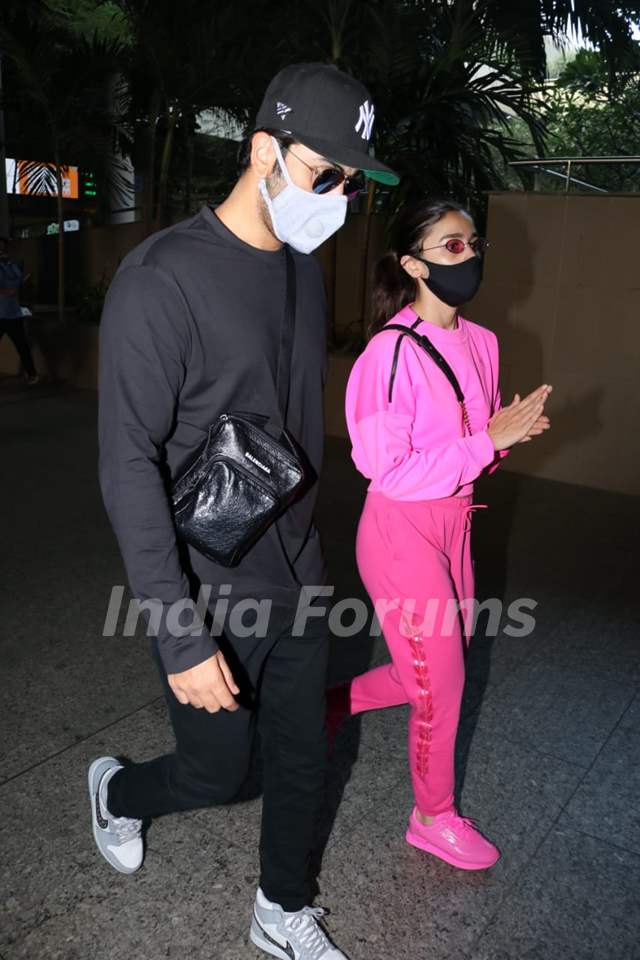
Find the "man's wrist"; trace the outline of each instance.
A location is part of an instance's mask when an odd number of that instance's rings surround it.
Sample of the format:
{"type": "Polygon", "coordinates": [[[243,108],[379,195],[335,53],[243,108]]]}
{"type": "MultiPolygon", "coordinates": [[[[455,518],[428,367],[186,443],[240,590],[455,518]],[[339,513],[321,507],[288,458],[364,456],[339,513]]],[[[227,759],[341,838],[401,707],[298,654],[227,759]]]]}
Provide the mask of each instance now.
{"type": "Polygon", "coordinates": [[[186,636],[178,638],[170,636],[163,638],[158,638],[156,642],[160,659],[167,674],[176,674],[184,672],[198,665],[213,656],[220,649],[211,635],[207,634],[203,636],[186,636]]]}

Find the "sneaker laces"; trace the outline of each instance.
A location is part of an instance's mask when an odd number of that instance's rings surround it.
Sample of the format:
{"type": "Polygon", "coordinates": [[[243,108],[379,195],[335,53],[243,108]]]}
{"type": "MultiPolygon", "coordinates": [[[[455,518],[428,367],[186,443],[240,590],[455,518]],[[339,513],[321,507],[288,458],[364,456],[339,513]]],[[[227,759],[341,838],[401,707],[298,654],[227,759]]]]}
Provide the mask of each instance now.
{"type": "Polygon", "coordinates": [[[443,821],[443,825],[446,824],[451,830],[456,831],[458,830],[462,833],[466,833],[470,831],[479,832],[476,825],[477,821],[476,819],[468,817],[464,817],[452,811],[449,816],[443,821]]]}
{"type": "Polygon", "coordinates": [[[476,829],[477,820],[473,818],[468,817],[464,817],[460,815],[457,815],[456,820],[467,828],[476,829]]]}
{"type": "Polygon", "coordinates": [[[106,802],[106,791],[110,777],[105,778],[103,774],[98,790],[99,802],[104,814],[110,821],[110,828],[116,837],[117,844],[121,845],[137,837],[140,833],[142,825],[142,821],[138,819],[126,817],[116,817],[110,814],[106,802]]]}
{"type": "Polygon", "coordinates": [[[320,917],[324,916],[327,912],[324,908],[307,906],[290,917],[284,919],[284,926],[289,932],[294,933],[299,943],[305,950],[305,960],[320,960],[327,949],[331,949],[331,944],[323,929],[317,922],[320,917]]]}
{"type": "Polygon", "coordinates": [[[122,817],[117,818],[112,818],[111,822],[114,834],[115,833],[118,845],[121,845],[133,839],[137,838],[140,832],[142,821],[137,819],[122,817]]]}

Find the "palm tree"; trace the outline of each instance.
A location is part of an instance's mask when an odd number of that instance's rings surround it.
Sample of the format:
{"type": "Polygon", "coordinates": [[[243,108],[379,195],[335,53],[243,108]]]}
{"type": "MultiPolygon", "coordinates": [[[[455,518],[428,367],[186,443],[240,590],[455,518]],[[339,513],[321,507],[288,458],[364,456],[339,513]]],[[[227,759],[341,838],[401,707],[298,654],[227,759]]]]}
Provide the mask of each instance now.
{"type": "MultiPolygon", "coordinates": [[[[24,164],[22,171],[31,191],[56,196],[58,230],[58,317],[63,322],[65,306],[64,258],[64,209],[63,180],[69,162],[94,171],[100,194],[105,198],[111,190],[125,188],[124,171],[113,159],[113,144],[119,122],[107,94],[122,55],[119,42],[71,35],[47,12],[46,5],[32,3],[23,6],[16,4],[7,12],[0,23],[0,47],[6,67],[4,105],[20,118],[22,135],[30,136],[53,160],[45,162],[36,161],[24,164]]],[[[120,148],[128,149],[126,130],[119,128],[120,148]]]]}
{"type": "MultiPolygon", "coordinates": [[[[208,0],[110,0],[109,7],[121,11],[119,35],[127,34],[125,45],[68,35],[44,0],[4,0],[0,29],[0,51],[5,55],[11,99],[29,107],[26,115],[48,140],[59,186],[63,163],[91,155],[90,167],[104,177],[112,151],[105,146],[117,128],[126,154],[132,130],[136,132],[136,166],[144,175],[144,215],[149,227],[167,214],[178,146],[189,166],[197,115],[204,109],[219,108],[248,125],[269,79],[284,64],[305,60],[332,62],[366,80],[377,104],[377,140],[404,178],[400,191],[372,187],[366,199],[366,212],[392,211],[408,195],[426,191],[458,195],[482,212],[486,190],[506,184],[506,163],[525,155],[513,127],[513,116],[525,124],[540,154],[544,148],[543,102],[537,95],[545,71],[545,35],[560,37],[568,28],[599,47],[615,84],[615,69],[633,50],[630,21],[640,16],[640,0],[427,0],[300,0],[295,4],[273,4],[271,0],[249,0],[241,4],[215,4],[208,0]],[[105,102],[104,89],[122,72],[122,100],[114,112],[105,102]]],[[[63,230],[60,234],[60,272],[63,260],[63,230]]],[[[86,25],[90,1],[82,0],[86,25]]],[[[59,198],[58,218],[63,219],[63,200],[59,198]]]]}
{"type": "MultiPolygon", "coordinates": [[[[520,67],[516,58],[501,47],[498,38],[489,38],[475,6],[461,2],[428,4],[414,0],[373,0],[365,5],[353,0],[332,0],[322,9],[323,32],[316,29],[309,42],[312,57],[331,61],[365,80],[376,104],[377,142],[384,144],[384,157],[403,175],[400,188],[385,188],[372,183],[359,208],[366,218],[361,275],[361,309],[354,326],[353,341],[361,339],[365,324],[366,277],[371,219],[375,213],[392,214],[410,196],[423,193],[459,196],[482,215],[485,191],[498,185],[506,173],[508,161],[523,156],[518,141],[510,135],[510,116],[520,116],[540,146],[543,131],[534,100],[535,84],[520,67]]],[[[311,19],[312,4],[306,0],[302,11],[311,19]]]]}
{"type": "MultiPolygon", "coordinates": [[[[569,28],[600,47],[612,71],[633,49],[630,18],[640,13],[640,4],[613,0],[442,0],[433,3],[426,0],[329,0],[320,7],[310,0],[297,5],[295,29],[289,32],[312,58],[333,62],[365,80],[376,102],[377,142],[383,145],[384,154],[403,176],[400,188],[390,189],[372,185],[362,210],[367,214],[382,211],[392,214],[407,197],[424,193],[453,195],[467,202],[481,222],[486,204],[486,191],[506,186],[509,161],[526,158],[530,140],[543,155],[546,135],[542,83],[545,76],[545,34],[561,39],[569,28]],[[528,133],[525,143],[519,133],[523,124],[528,133]]],[[[294,58],[293,43],[285,57],[294,58]]]]}
{"type": "Polygon", "coordinates": [[[149,225],[167,216],[169,187],[176,142],[182,142],[187,158],[192,151],[197,116],[202,110],[220,108],[242,122],[246,121],[250,89],[246,83],[246,74],[251,72],[257,33],[260,29],[260,13],[266,13],[266,3],[255,2],[248,4],[215,4],[207,0],[184,0],[179,5],[170,0],[113,0],[127,19],[133,43],[128,63],[127,81],[131,99],[130,120],[138,132],[137,168],[144,172],[144,219],[149,225]]]}
{"type": "Polygon", "coordinates": [[[633,26],[640,18],[640,2],[636,0],[536,0],[518,0],[517,4],[509,0],[465,0],[466,5],[474,6],[488,33],[517,55],[523,68],[527,68],[540,80],[544,79],[546,63],[545,37],[550,36],[562,42],[568,33],[599,49],[613,83],[619,68],[638,47],[633,38],[633,26]]]}

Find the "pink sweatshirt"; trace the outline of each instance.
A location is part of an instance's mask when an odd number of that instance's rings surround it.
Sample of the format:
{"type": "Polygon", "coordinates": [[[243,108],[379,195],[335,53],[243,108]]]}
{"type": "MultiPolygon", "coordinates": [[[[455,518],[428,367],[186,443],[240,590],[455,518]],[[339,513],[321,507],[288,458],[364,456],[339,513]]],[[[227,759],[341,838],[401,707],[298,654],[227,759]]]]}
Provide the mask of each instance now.
{"type": "MultiPolygon", "coordinates": [[[[400,331],[380,332],[372,338],[353,366],[346,390],[346,420],[353,447],[352,457],[358,470],[371,480],[368,490],[380,492],[393,499],[412,501],[470,495],[473,491],[473,481],[487,468],[495,469],[506,451],[496,452],[486,429],[488,421],[501,404],[498,383],[498,342],[494,333],[459,316],[457,330],[446,330],[422,320],[416,328],[417,332],[426,334],[452,367],[464,394],[471,426],[471,435],[464,431],[460,406],[450,383],[426,352],[406,336],[400,348],[391,404],[387,400],[394,350],[400,331]]],[[[408,305],[388,322],[410,327],[417,319],[416,313],[408,305]]]]}

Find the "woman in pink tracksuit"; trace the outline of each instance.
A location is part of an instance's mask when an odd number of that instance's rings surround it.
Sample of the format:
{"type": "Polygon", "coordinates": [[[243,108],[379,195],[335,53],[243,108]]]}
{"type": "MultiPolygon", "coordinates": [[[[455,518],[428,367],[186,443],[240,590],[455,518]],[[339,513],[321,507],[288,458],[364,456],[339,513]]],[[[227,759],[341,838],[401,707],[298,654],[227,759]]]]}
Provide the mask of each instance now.
{"type": "Polygon", "coordinates": [[[474,582],[469,540],[474,479],[494,469],[509,447],[537,436],[550,426],[542,411],[551,387],[543,385],[523,400],[517,394],[510,406],[500,409],[497,338],[492,332],[459,316],[457,306],[471,299],[480,284],[485,241],[478,237],[470,216],[455,202],[439,201],[408,209],[397,220],[392,251],[377,264],[370,339],[351,371],[346,394],[346,415],[356,468],[371,480],[358,529],[356,551],[359,573],[375,606],[393,662],[363,674],[329,693],[328,723],[331,737],[346,715],[382,707],[410,703],[408,746],[415,801],[406,836],[408,842],[464,869],[483,869],[497,862],[499,851],[454,806],[454,751],[464,679],[464,650],[469,641],[468,616],[473,606],[474,582]]]}

